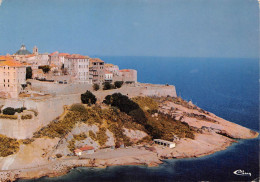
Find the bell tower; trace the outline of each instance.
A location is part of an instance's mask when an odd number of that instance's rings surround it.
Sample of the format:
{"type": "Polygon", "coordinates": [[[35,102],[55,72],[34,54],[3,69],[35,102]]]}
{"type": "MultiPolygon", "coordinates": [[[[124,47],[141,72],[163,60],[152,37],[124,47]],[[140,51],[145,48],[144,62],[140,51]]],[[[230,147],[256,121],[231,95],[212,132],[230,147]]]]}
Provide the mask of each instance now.
{"type": "Polygon", "coordinates": [[[35,45],[33,49],[33,54],[38,55],[38,49],[35,45]]]}

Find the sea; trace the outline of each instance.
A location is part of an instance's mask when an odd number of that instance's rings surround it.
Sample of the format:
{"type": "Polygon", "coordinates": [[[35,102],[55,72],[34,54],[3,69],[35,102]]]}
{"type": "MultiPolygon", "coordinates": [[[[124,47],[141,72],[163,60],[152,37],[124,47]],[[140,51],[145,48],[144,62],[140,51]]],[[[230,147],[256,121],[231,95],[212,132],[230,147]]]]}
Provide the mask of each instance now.
{"type": "MultiPolygon", "coordinates": [[[[196,105],[225,119],[259,132],[259,59],[233,58],[182,58],[160,57],[117,57],[101,56],[100,58],[109,63],[117,64],[122,69],[136,69],[138,72],[138,81],[143,83],[164,84],[176,85],[177,95],[186,100],[190,100],[196,105]]],[[[227,149],[210,155],[198,158],[180,159],[169,159],[157,167],[135,166],[115,166],[102,169],[82,167],[73,169],[67,174],[60,177],[50,178],[46,177],[30,180],[17,180],[20,182],[41,182],[45,181],[50,182],[62,181],[67,182],[83,182],[88,181],[117,182],[121,181],[128,182],[146,182],[199,181],[248,181],[259,180],[259,136],[258,138],[247,140],[239,140],[227,149]],[[242,171],[243,175],[233,174],[238,170],[242,171]]]]}

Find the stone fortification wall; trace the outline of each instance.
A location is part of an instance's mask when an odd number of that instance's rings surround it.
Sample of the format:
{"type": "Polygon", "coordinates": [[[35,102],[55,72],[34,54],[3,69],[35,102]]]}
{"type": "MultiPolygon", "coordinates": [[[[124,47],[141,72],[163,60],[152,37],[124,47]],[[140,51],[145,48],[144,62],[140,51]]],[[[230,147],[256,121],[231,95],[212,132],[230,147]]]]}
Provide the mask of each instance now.
{"type": "Polygon", "coordinates": [[[35,116],[33,112],[29,111],[22,112],[24,113],[18,115],[18,119],[14,120],[6,119],[0,119],[0,133],[12,138],[23,139],[32,137],[33,132],[31,131],[36,131],[40,125],[38,116],[35,116]],[[24,114],[28,114],[32,115],[32,119],[26,119],[22,120],[21,117],[21,115],[26,115],[24,114]]]}
{"type": "MultiPolygon", "coordinates": [[[[38,116],[31,120],[12,120],[0,119],[0,134],[3,134],[7,136],[22,139],[32,136],[35,131],[48,124],[62,114],[64,110],[64,105],[69,105],[81,102],[80,95],[86,91],[85,89],[81,93],[73,94],[67,94],[52,96],[44,96],[36,98],[10,99],[0,99],[0,105],[4,105],[4,107],[15,107],[13,108],[23,107],[34,110],[38,112],[38,116]]],[[[130,97],[141,96],[168,96],[176,97],[176,91],[174,86],[155,85],[149,84],[139,84],[136,86],[123,86],[122,88],[118,89],[103,91],[97,91],[93,92],[96,96],[99,102],[103,101],[106,95],[111,95],[111,94],[119,92],[130,97]]]]}
{"type": "Polygon", "coordinates": [[[30,80],[31,84],[31,88],[34,92],[35,91],[46,93],[62,95],[71,94],[82,93],[87,91],[85,90],[92,90],[92,84],[84,83],[63,84],[62,84],[51,82],[45,82],[34,80],[30,80]]]}
{"type": "Polygon", "coordinates": [[[53,97],[48,97],[40,100],[27,98],[25,99],[9,99],[4,101],[4,104],[2,99],[0,102],[6,107],[12,107],[16,108],[21,107],[25,107],[29,110],[34,110],[38,112],[38,116],[33,119],[29,120],[16,120],[0,119],[0,134],[3,134],[9,137],[17,138],[19,139],[23,139],[32,137],[34,132],[47,125],[53,120],[62,114],[64,110],[63,107],[65,105],[70,105],[74,103],[79,103],[81,102],[80,98],[80,94],[72,94],[70,95],[64,95],[53,97]]]}
{"type": "Polygon", "coordinates": [[[162,85],[144,84],[138,84],[135,86],[124,86],[119,89],[107,90],[103,91],[97,91],[93,92],[96,96],[98,99],[98,101],[103,101],[106,95],[111,95],[118,92],[122,93],[123,95],[127,95],[128,97],[143,96],[166,96],[177,97],[175,86],[170,85],[168,86],[162,85]]]}

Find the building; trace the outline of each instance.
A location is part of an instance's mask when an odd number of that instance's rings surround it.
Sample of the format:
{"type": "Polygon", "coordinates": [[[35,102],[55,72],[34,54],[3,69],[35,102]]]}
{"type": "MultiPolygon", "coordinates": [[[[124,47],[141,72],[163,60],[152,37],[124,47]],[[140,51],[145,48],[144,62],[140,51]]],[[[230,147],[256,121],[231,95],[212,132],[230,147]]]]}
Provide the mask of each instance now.
{"type": "Polygon", "coordinates": [[[92,81],[92,83],[96,83],[99,84],[104,82],[105,66],[104,61],[100,60],[102,59],[96,58],[90,58],[90,69],[89,67],[90,74],[90,78],[92,81]]]}
{"type": "Polygon", "coordinates": [[[52,53],[49,55],[50,64],[54,64],[56,65],[60,68],[62,67],[65,61],[65,57],[71,55],[67,53],[60,53],[57,51],[52,53]]]}
{"type": "Polygon", "coordinates": [[[84,154],[93,154],[95,152],[94,147],[86,145],[87,146],[82,147],[78,149],[75,149],[74,151],[75,155],[80,156],[84,154]]]}
{"type": "Polygon", "coordinates": [[[72,80],[79,82],[87,83],[91,83],[91,81],[89,78],[89,58],[88,56],[84,56],[77,54],[71,54],[73,55],[69,55],[65,56],[64,61],[64,70],[66,70],[66,73],[72,77],[72,80]]]}
{"type": "Polygon", "coordinates": [[[75,155],[80,156],[82,155],[82,150],[78,149],[75,149],[74,151],[75,155]]]}
{"type": "Polygon", "coordinates": [[[119,71],[119,76],[114,77],[114,81],[122,81],[126,83],[137,83],[137,71],[132,69],[124,69],[119,71]]]}
{"type": "Polygon", "coordinates": [[[27,66],[23,65],[17,61],[15,61],[12,57],[8,56],[0,56],[0,90],[1,96],[15,98],[17,98],[22,89],[22,84],[26,84],[26,67],[27,66]]]}
{"type": "Polygon", "coordinates": [[[25,45],[21,45],[21,48],[14,54],[17,55],[24,55],[33,54],[27,50],[25,45]]]}
{"type": "Polygon", "coordinates": [[[116,65],[111,64],[109,63],[105,63],[105,70],[113,73],[113,75],[119,75],[119,67],[116,65]]]}
{"type": "Polygon", "coordinates": [[[104,81],[107,82],[112,82],[113,80],[113,73],[108,71],[105,71],[104,77],[104,81]]]}
{"type": "Polygon", "coordinates": [[[175,143],[168,141],[159,139],[155,139],[153,140],[155,144],[158,144],[166,147],[173,148],[175,147],[175,143]]]}

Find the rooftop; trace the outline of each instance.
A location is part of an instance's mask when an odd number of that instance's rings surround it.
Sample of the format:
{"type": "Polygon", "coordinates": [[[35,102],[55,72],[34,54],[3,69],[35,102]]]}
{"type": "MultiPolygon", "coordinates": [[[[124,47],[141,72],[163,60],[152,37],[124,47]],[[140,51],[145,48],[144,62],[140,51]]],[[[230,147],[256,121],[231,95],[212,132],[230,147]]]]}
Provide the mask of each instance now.
{"type": "Polygon", "coordinates": [[[95,148],[91,146],[86,146],[88,145],[85,146],[79,149],[82,151],[91,150],[92,150],[95,148]]]}
{"type": "Polygon", "coordinates": [[[64,56],[67,58],[70,59],[84,59],[88,58],[88,56],[84,56],[79,54],[73,54],[71,55],[64,56]]]}
{"type": "Polygon", "coordinates": [[[90,62],[99,62],[103,63],[105,61],[103,61],[99,58],[90,58],[90,62]]]}
{"type": "Polygon", "coordinates": [[[0,66],[5,66],[16,67],[20,67],[25,66],[21,64],[13,59],[12,57],[8,56],[0,56],[0,66]]]}

